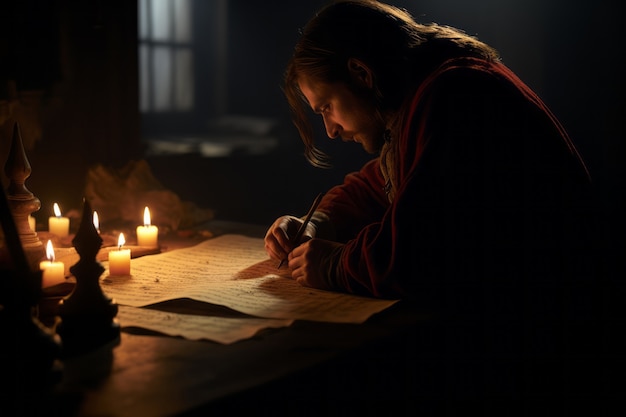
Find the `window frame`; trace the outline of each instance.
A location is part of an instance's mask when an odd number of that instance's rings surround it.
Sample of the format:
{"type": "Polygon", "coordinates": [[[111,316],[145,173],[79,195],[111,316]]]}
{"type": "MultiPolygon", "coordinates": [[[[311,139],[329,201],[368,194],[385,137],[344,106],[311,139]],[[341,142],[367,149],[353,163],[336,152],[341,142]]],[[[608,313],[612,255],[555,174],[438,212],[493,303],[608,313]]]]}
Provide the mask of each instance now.
{"type": "MultiPolygon", "coordinates": [[[[224,43],[227,39],[225,35],[227,12],[227,0],[210,1],[190,0],[192,24],[191,39],[189,44],[151,39],[142,37],[140,21],[138,27],[138,44],[137,49],[139,64],[139,94],[140,100],[139,111],[143,139],[197,134],[206,131],[207,121],[224,114],[224,109],[225,61],[224,52],[227,48],[224,43]],[[189,48],[192,57],[193,97],[191,108],[184,111],[172,109],[166,110],[142,109],[143,80],[141,49],[143,45],[152,48],[165,46],[177,50],[181,48],[189,48]]],[[[154,105],[154,74],[151,74],[149,81],[150,108],[154,105]]],[[[153,0],[141,0],[137,3],[139,8],[153,0]]],[[[138,19],[142,18],[141,8],[138,12],[138,19]]],[[[172,82],[175,83],[175,74],[171,73],[172,82]]],[[[168,21],[173,22],[172,12],[168,21]]],[[[153,58],[149,57],[150,66],[153,58]]],[[[170,5],[170,13],[174,6],[170,5]]]]}

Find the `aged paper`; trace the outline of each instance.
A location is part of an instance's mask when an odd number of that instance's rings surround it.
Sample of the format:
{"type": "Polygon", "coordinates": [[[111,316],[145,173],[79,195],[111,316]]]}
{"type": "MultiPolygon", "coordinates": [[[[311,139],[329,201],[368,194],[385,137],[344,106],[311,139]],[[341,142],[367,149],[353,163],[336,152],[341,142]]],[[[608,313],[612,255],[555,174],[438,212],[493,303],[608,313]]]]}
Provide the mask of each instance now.
{"type": "Polygon", "coordinates": [[[126,306],[118,306],[117,318],[123,328],[136,327],[157,331],[170,336],[180,336],[190,340],[209,340],[224,344],[229,344],[252,337],[262,329],[271,328],[286,327],[292,324],[294,320],[256,318],[216,317],[174,313],[145,308],[138,308],[126,306]]]}
{"type": "Polygon", "coordinates": [[[228,307],[232,309],[255,317],[294,320],[305,320],[344,323],[362,323],[372,315],[394,304],[398,300],[383,300],[318,290],[302,287],[289,277],[289,271],[285,268],[278,271],[276,263],[270,260],[265,253],[263,239],[233,234],[229,234],[205,241],[193,247],[132,259],[130,276],[123,277],[109,276],[108,270],[103,273],[101,281],[102,290],[118,304],[139,307],[180,298],[186,298],[228,307]]]}

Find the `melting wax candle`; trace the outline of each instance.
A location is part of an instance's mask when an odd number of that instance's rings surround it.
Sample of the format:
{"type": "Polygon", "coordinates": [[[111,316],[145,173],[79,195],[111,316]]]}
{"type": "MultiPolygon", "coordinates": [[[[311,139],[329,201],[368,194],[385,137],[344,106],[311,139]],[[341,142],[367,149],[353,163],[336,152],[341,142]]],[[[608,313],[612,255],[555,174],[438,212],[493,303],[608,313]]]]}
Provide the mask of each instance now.
{"type": "Polygon", "coordinates": [[[158,230],[157,226],[151,225],[151,221],[150,214],[148,207],[145,207],[144,212],[144,226],[138,226],[136,230],[138,246],[153,247],[158,247],[158,230]]]}
{"type": "Polygon", "coordinates": [[[61,216],[61,212],[59,207],[57,203],[54,203],[54,208],[53,206],[55,216],[49,217],[49,232],[56,235],[60,237],[64,237],[69,235],[69,218],[61,216]]]}
{"type": "Polygon", "coordinates": [[[41,261],[39,266],[42,271],[42,287],[49,287],[61,283],[65,281],[65,266],[63,262],[55,262],[55,254],[52,246],[52,242],[48,239],[46,250],[47,261],[41,261]]]}
{"type": "Polygon", "coordinates": [[[130,249],[121,249],[125,243],[125,239],[123,233],[120,233],[118,240],[118,249],[110,251],[108,255],[109,265],[109,274],[118,276],[123,275],[130,275],[130,265],[131,253],[130,249]]]}

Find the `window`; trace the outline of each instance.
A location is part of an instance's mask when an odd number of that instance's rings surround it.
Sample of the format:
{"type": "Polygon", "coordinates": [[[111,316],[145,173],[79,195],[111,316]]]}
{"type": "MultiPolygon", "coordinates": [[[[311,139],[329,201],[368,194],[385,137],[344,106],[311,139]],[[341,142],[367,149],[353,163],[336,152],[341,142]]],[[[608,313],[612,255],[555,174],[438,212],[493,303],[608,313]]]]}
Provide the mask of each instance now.
{"type": "Polygon", "coordinates": [[[192,110],[194,106],[193,39],[192,27],[193,23],[191,18],[193,11],[192,0],[140,0],[139,21],[139,38],[140,42],[139,51],[140,85],[140,109],[141,113],[154,112],[182,112],[192,110]]]}
{"type": "Polygon", "coordinates": [[[157,137],[179,137],[205,130],[207,121],[224,113],[226,74],[226,0],[138,0],[138,16],[139,102],[144,140],[157,137]]]}

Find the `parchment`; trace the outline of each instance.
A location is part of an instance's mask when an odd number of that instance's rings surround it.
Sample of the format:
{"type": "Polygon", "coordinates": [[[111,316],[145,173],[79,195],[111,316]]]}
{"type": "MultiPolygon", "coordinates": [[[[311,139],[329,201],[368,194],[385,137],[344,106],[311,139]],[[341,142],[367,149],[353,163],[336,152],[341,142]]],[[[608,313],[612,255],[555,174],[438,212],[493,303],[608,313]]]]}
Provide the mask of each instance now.
{"type": "Polygon", "coordinates": [[[271,261],[265,252],[263,239],[233,234],[227,234],[203,242],[195,246],[131,260],[131,275],[124,277],[109,276],[107,262],[102,262],[106,269],[101,278],[101,289],[118,304],[139,307],[173,299],[184,298],[225,306],[237,311],[256,317],[295,320],[305,320],[341,323],[362,323],[372,315],[393,305],[398,300],[384,300],[357,296],[302,287],[289,277],[289,270],[284,267],[279,271],[275,262],[271,261]]]}
{"type": "Polygon", "coordinates": [[[276,319],[252,318],[214,317],[174,313],[145,308],[138,308],[119,305],[117,317],[122,328],[137,327],[157,331],[170,336],[179,336],[192,340],[209,340],[224,344],[229,344],[252,337],[262,329],[271,328],[286,327],[292,324],[294,320],[276,319]]]}

